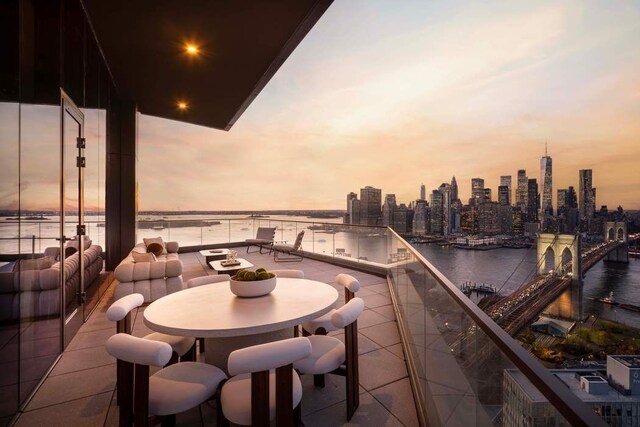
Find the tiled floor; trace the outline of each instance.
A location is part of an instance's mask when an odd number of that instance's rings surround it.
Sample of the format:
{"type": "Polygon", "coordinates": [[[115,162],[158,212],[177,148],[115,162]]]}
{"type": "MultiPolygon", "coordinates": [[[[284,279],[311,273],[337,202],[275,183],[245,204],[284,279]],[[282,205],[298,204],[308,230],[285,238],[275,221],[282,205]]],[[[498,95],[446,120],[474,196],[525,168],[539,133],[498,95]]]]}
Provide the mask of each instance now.
{"type": "MultiPolygon", "coordinates": [[[[380,426],[418,425],[415,408],[387,284],[386,279],[319,261],[306,259],[300,263],[276,264],[268,255],[252,254],[246,255],[240,247],[241,254],[254,264],[268,269],[285,268],[298,268],[303,270],[307,278],[327,282],[343,292],[335,283],[335,276],[340,273],[353,274],[363,286],[358,295],[365,300],[365,309],[358,322],[359,331],[360,405],[350,424],[346,422],[345,382],[343,377],[328,376],[325,388],[315,389],[311,377],[303,376],[303,419],[306,426],[334,426],[347,425],[380,426]]],[[[115,325],[106,319],[105,312],[112,300],[112,287],[89,320],[85,323],[43,385],[18,420],[17,426],[84,426],[117,425],[117,408],[114,401],[115,375],[115,360],[103,350],[106,339],[114,333],[115,325]]],[[[208,267],[199,253],[185,253],[180,256],[184,264],[183,280],[216,273],[208,267]]],[[[201,425],[198,409],[177,415],[177,425],[201,425]]],[[[141,336],[151,332],[142,322],[143,307],[136,312],[133,335],[141,336]]],[[[202,407],[206,425],[215,425],[215,403],[206,403],[202,407]]],[[[344,334],[337,332],[332,334],[341,339],[344,334]]]]}

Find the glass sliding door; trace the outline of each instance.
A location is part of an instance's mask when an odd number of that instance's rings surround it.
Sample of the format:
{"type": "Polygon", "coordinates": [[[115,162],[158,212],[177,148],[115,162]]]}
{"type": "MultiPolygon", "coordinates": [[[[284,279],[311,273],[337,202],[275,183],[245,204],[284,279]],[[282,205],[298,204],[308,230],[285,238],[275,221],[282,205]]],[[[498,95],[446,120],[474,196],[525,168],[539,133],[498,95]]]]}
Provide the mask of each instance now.
{"type": "Polygon", "coordinates": [[[66,347],[82,324],[84,319],[85,280],[85,260],[84,251],[88,249],[84,221],[84,171],[85,163],[84,150],[85,146],[84,133],[84,116],[71,99],[61,89],[61,169],[62,173],[61,182],[61,196],[63,209],[61,215],[61,279],[62,287],[61,300],[63,316],[63,349],[66,347]]]}

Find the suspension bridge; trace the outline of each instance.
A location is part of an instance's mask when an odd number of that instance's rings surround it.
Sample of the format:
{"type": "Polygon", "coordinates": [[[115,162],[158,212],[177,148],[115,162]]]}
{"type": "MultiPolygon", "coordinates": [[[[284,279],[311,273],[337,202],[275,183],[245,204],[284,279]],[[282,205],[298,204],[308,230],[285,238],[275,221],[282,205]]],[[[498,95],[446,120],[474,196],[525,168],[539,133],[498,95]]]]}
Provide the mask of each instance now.
{"type": "Polygon", "coordinates": [[[578,320],[582,319],[582,290],[584,274],[600,260],[615,262],[628,262],[629,251],[626,222],[606,222],[604,229],[604,242],[583,249],[580,235],[555,234],[543,233],[539,235],[537,242],[537,274],[529,281],[521,286],[514,292],[487,309],[488,315],[506,331],[514,336],[524,327],[532,322],[541,311],[568,289],[571,288],[571,307],[569,317],[578,320]],[[549,269],[546,261],[552,255],[554,267],[549,269]]]}

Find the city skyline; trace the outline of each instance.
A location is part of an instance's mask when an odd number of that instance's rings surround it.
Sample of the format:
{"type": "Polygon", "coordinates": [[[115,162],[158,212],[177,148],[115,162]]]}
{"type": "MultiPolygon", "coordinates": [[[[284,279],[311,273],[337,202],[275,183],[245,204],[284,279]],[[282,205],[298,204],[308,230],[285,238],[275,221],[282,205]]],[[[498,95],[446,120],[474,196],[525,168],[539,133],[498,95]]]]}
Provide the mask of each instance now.
{"type": "MultiPolygon", "coordinates": [[[[138,188],[140,210],[214,210],[343,209],[344,193],[368,185],[392,190],[399,200],[417,200],[420,183],[426,183],[428,193],[455,174],[460,186],[460,199],[468,199],[468,184],[473,177],[483,176],[486,187],[496,190],[502,175],[512,175],[512,196],[516,201],[517,169],[526,169],[528,177],[540,181],[539,168],[546,138],[553,161],[553,201],[558,188],[578,187],[577,170],[592,168],[598,190],[597,204],[640,210],[640,62],[636,41],[640,38],[640,7],[637,2],[618,2],[606,8],[597,2],[537,2],[462,4],[387,3],[374,1],[334,3],[228,133],[149,116],[139,115],[138,188]],[[255,174],[238,174],[238,168],[259,158],[264,160],[255,174]],[[155,179],[160,169],[171,181],[155,179]]],[[[28,132],[33,140],[54,135],[45,131],[58,116],[57,109],[32,125],[28,132]]],[[[0,209],[15,208],[15,188],[2,188],[0,209]]],[[[45,195],[29,198],[33,209],[53,207],[58,201],[45,195]]],[[[0,178],[9,183],[14,170],[0,170],[0,178]]],[[[18,114],[10,105],[0,105],[0,114],[18,114]]],[[[0,139],[11,140],[13,129],[0,130],[0,139]]],[[[21,182],[23,186],[43,187],[43,182],[21,182]]],[[[29,177],[45,180],[49,177],[33,173],[29,177]]],[[[56,140],[42,140],[42,144],[56,144],[56,140]]]]}

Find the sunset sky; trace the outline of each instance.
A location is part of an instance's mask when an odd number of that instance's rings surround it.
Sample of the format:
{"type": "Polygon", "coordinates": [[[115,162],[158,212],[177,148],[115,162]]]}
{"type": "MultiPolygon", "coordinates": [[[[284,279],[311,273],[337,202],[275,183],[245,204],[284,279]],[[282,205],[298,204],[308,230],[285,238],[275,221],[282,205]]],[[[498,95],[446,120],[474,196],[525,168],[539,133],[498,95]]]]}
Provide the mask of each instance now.
{"type": "Polygon", "coordinates": [[[599,204],[640,209],[640,3],[636,1],[496,2],[350,1],[334,3],[229,133],[144,116],[139,119],[140,209],[208,209],[345,208],[345,195],[366,185],[375,186],[405,202],[418,198],[420,183],[425,183],[429,191],[456,175],[463,200],[469,197],[471,177],[483,177],[496,193],[499,177],[526,167],[529,177],[539,178],[539,162],[547,137],[554,162],[554,190],[578,183],[578,169],[593,168],[599,204]],[[163,179],[154,179],[158,166],[164,171],[163,179]]]}
{"type": "Polygon", "coordinates": [[[430,191],[456,175],[462,200],[469,198],[471,177],[483,177],[496,195],[499,175],[516,175],[517,169],[525,167],[530,177],[539,179],[539,161],[547,138],[554,163],[554,205],[558,188],[578,185],[578,169],[593,168],[598,206],[640,209],[640,7],[639,1],[445,1],[335,1],[229,132],[220,131],[142,115],[139,119],[138,151],[139,210],[345,209],[346,194],[369,184],[382,189],[383,193],[395,193],[400,203],[417,199],[421,182],[430,191]]]}

